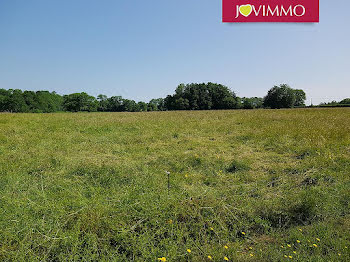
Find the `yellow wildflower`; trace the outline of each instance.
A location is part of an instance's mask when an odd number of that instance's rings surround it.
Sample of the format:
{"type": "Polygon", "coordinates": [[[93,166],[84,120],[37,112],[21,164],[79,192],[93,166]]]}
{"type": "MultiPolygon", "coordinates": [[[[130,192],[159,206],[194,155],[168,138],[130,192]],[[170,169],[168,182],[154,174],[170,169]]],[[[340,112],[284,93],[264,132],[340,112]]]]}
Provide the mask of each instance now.
{"type": "Polygon", "coordinates": [[[254,248],[250,247],[248,248],[251,250],[254,248]]]}
{"type": "Polygon", "coordinates": [[[229,260],[225,255],[224,260],[229,261],[229,260]]]}
{"type": "Polygon", "coordinates": [[[313,244],[314,247],[318,247],[317,244],[313,244]]]}
{"type": "Polygon", "coordinates": [[[209,230],[214,231],[214,228],[212,227],[209,228],[211,229],[209,230]]]}
{"type": "Polygon", "coordinates": [[[302,241],[298,240],[295,242],[299,243],[302,241]]]}
{"type": "Polygon", "coordinates": [[[188,178],[188,174],[185,174],[185,178],[188,178]]]}
{"type": "Polygon", "coordinates": [[[300,227],[299,230],[301,233],[303,231],[300,227]]]}
{"type": "Polygon", "coordinates": [[[158,258],[158,260],[163,262],[167,261],[165,257],[160,257],[162,258],[158,258]]]}
{"type": "Polygon", "coordinates": [[[298,252],[294,251],[292,252],[295,254],[298,252]]]}
{"type": "Polygon", "coordinates": [[[315,239],[318,241],[320,241],[320,239],[318,238],[315,239]]]}
{"type": "Polygon", "coordinates": [[[281,248],[284,248],[283,244],[282,246],[281,244],[281,248]]]}
{"type": "Polygon", "coordinates": [[[223,247],[226,249],[228,249],[228,246],[226,245],[223,247]]]}
{"type": "Polygon", "coordinates": [[[251,252],[250,256],[253,257],[254,256],[251,252]]]}
{"type": "Polygon", "coordinates": [[[291,245],[289,244],[286,245],[289,247],[291,247],[291,245]]]}
{"type": "Polygon", "coordinates": [[[284,255],[285,258],[287,258],[287,255],[284,255]]]}
{"type": "Polygon", "coordinates": [[[212,256],[208,255],[207,259],[208,258],[210,260],[212,260],[212,256]]]}
{"type": "Polygon", "coordinates": [[[291,259],[293,257],[291,256],[287,256],[291,259]]]}
{"type": "Polygon", "coordinates": [[[171,219],[167,221],[169,222],[167,223],[172,224],[173,222],[173,220],[171,219]]]}
{"type": "Polygon", "coordinates": [[[191,249],[187,249],[187,252],[190,253],[191,253],[191,249]]]}
{"type": "Polygon", "coordinates": [[[246,235],[246,233],[244,232],[240,232],[243,234],[241,235],[246,235]]]}
{"type": "Polygon", "coordinates": [[[338,253],[338,256],[341,256],[341,253],[338,253]]]}

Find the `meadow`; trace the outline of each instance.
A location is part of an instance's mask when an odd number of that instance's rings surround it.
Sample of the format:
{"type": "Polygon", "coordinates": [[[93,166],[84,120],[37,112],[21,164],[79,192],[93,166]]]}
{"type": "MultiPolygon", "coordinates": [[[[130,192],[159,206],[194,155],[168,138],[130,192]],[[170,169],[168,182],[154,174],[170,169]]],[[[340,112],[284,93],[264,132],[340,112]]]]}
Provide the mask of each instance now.
{"type": "Polygon", "coordinates": [[[0,114],[0,261],[267,261],[350,261],[350,108],[321,109],[197,111],[98,113],[0,114]]]}

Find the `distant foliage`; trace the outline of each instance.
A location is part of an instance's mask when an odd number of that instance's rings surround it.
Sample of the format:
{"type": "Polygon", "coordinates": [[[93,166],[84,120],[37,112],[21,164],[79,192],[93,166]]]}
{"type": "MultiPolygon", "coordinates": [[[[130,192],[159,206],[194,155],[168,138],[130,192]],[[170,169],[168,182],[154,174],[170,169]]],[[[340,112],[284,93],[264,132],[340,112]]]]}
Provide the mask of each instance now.
{"type": "Polygon", "coordinates": [[[218,84],[212,83],[208,83],[196,84],[192,83],[187,85],[181,84],[176,88],[174,96],[168,95],[165,99],[165,107],[169,110],[199,110],[222,109],[232,109],[239,108],[239,101],[234,92],[231,91],[228,87],[218,84]]]}
{"type": "Polygon", "coordinates": [[[339,102],[339,104],[343,104],[350,105],[350,98],[345,98],[347,99],[343,99],[343,100],[339,102]]]}
{"type": "Polygon", "coordinates": [[[263,108],[263,98],[258,97],[246,98],[248,97],[245,97],[241,98],[241,108],[246,109],[252,109],[263,108]]]}
{"type": "Polygon", "coordinates": [[[287,108],[291,108],[296,107],[305,106],[306,95],[304,91],[302,90],[292,89],[289,85],[285,84],[281,84],[280,86],[275,86],[271,89],[268,92],[267,96],[264,97],[264,104],[263,102],[264,107],[273,108],[271,109],[287,108]]]}
{"type": "MultiPolygon", "coordinates": [[[[24,91],[17,89],[11,90],[0,89],[0,112],[30,112],[45,113],[62,111],[77,112],[81,111],[92,112],[98,111],[103,112],[136,112],[157,111],[180,110],[205,110],[240,109],[279,108],[305,107],[306,93],[302,90],[290,88],[287,84],[272,87],[264,98],[258,97],[239,97],[227,87],[220,84],[208,82],[209,83],[201,83],[181,84],[175,89],[175,93],[164,98],[151,99],[148,103],[142,101],[138,102],[118,96],[107,97],[106,95],[100,94],[96,98],[84,92],[71,94],[62,96],[54,92],[44,91],[24,91]]],[[[350,104],[350,99],[345,99],[339,103],[334,101],[338,106],[350,104]]]]}
{"type": "Polygon", "coordinates": [[[53,112],[62,111],[62,106],[63,98],[59,95],[54,92],[42,91],[26,91],[22,92],[21,90],[17,89],[13,90],[13,89],[8,90],[0,89],[0,111],[5,112],[32,112],[39,113],[41,112],[46,113],[53,112]]]}
{"type": "Polygon", "coordinates": [[[296,98],[294,106],[297,107],[305,107],[306,93],[302,90],[298,89],[294,89],[295,98],[296,98]]]}
{"type": "Polygon", "coordinates": [[[159,98],[157,99],[152,99],[148,104],[148,111],[165,111],[165,109],[166,111],[165,102],[163,98],[159,98]]]}
{"type": "Polygon", "coordinates": [[[84,111],[92,112],[97,111],[98,107],[98,102],[95,97],[91,96],[84,92],[80,93],[75,93],[68,95],[63,96],[63,107],[65,111],[69,111],[73,112],[84,111]]]}
{"type": "Polygon", "coordinates": [[[340,101],[341,102],[334,101],[327,103],[322,103],[318,106],[323,107],[350,107],[350,98],[347,98],[340,101]]]}
{"type": "Polygon", "coordinates": [[[109,98],[106,97],[108,96],[103,95],[99,95],[97,98],[99,102],[98,111],[107,112],[125,112],[123,111],[132,112],[150,111],[154,111],[158,110],[157,105],[151,106],[150,105],[152,101],[152,99],[150,103],[140,102],[135,102],[134,100],[124,99],[120,96],[113,96],[109,98]]]}

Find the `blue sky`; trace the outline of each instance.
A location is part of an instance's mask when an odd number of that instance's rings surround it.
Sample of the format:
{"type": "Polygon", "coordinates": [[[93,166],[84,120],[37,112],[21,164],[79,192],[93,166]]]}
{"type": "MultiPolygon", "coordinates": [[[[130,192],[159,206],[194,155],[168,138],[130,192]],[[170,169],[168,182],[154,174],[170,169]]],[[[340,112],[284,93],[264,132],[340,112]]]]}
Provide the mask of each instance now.
{"type": "Polygon", "coordinates": [[[350,29],[350,2],[345,0],[333,1],[320,0],[320,24],[222,24],[221,19],[221,0],[178,0],[174,1],[154,0],[150,1],[138,0],[30,0],[0,0],[0,88],[16,88],[28,90],[49,90],[64,94],[84,91],[95,96],[101,93],[108,95],[121,95],[126,98],[145,101],[173,93],[178,83],[201,82],[217,82],[227,85],[240,96],[264,96],[273,85],[287,82],[294,88],[304,89],[308,95],[308,102],[312,98],[314,103],[350,97],[350,29]]]}

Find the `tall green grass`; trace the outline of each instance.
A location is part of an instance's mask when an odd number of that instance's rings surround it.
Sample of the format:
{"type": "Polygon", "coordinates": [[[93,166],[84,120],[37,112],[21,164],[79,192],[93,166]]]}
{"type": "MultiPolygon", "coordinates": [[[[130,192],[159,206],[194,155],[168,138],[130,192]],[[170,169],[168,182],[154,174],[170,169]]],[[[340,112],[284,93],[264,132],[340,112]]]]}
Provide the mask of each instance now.
{"type": "Polygon", "coordinates": [[[231,261],[350,261],[350,230],[350,108],[329,109],[171,112],[120,113],[0,114],[0,261],[155,261],[164,257],[168,261],[224,261],[225,256],[231,261]],[[170,189],[166,171],[170,172],[170,189]]]}

